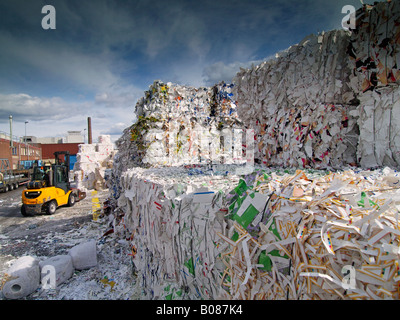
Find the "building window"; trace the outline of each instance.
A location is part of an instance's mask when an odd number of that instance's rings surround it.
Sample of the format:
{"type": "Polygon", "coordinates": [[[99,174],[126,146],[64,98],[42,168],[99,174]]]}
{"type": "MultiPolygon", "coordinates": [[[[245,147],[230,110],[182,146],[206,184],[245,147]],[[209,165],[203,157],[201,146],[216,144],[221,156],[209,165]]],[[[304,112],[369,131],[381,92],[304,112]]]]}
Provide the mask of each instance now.
{"type": "Polygon", "coordinates": [[[17,147],[13,147],[12,150],[12,155],[17,155],[17,147]]]}

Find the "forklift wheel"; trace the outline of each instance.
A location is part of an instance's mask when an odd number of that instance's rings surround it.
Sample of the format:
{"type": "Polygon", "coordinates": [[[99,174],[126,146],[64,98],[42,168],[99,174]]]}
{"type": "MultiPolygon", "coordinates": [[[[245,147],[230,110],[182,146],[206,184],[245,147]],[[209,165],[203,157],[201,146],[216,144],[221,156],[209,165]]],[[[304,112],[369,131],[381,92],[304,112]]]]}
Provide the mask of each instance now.
{"type": "Polygon", "coordinates": [[[25,217],[31,217],[35,215],[31,213],[27,213],[26,210],[25,205],[22,205],[21,208],[21,214],[25,217]]]}
{"type": "Polygon", "coordinates": [[[68,202],[68,206],[70,207],[74,206],[74,205],[76,201],[75,195],[71,192],[69,196],[68,202]]]}
{"type": "Polygon", "coordinates": [[[57,208],[57,204],[55,200],[50,201],[47,205],[46,212],[47,215],[51,215],[55,213],[57,208]]]}

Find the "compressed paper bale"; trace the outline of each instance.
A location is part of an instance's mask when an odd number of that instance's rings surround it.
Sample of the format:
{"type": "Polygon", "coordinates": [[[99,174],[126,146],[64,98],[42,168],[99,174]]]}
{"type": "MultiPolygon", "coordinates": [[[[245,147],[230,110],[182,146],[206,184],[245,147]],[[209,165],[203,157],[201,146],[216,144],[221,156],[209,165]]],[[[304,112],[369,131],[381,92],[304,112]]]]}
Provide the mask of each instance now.
{"type": "Polygon", "coordinates": [[[388,168],[381,170],[360,172],[344,171],[326,174],[322,171],[304,171],[281,172],[268,169],[258,170],[244,179],[230,194],[236,194],[229,203],[234,233],[218,234],[229,246],[221,253],[226,267],[221,285],[232,299],[330,299],[398,299],[397,254],[399,250],[400,234],[397,222],[397,207],[400,200],[397,183],[399,179],[398,173],[388,168]],[[354,288],[350,289],[346,286],[345,276],[340,272],[344,266],[354,266],[357,281],[354,288]],[[258,192],[268,199],[265,207],[251,205],[255,200],[258,192]],[[380,256],[381,248],[387,252],[380,256]],[[260,209],[264,211],[262,215],[258,213],[260,209]]]}
{"type": "Polygon", "coordinates": [[[98,144],[105,145],[112,145],[111,139],[110,135],[100,135],[98,138],[98,144]]]}
{"type": "Polygon", "coordinates": [[[347,109],[352,110],[351,106],[342,105],[343,101],[348,101],[349,96],[355,96],[349,87],[342,85],[351,70],[347,63],[347,57],[345,53],[349,40],[349,36],[341,30],[324,33],[319,36],[312,35],[305,38],[299,45],[295,45],[273,59],[247,70],[241,69],[234,79],[235,85],[233,89],[238,105],[238,114],[247,127],[256,129],[257,144],[256,159],[267,165],[292,166],[324,168],[332,165],[337,166],[349,163],[354,163],[356,159],[356,149],[349,147],[355,140],[346,136],[352,132],[354,121],[347,114],[347,109]],[[334,154],[336,149],[347,150],[346,154],[334,154]],[[323,145],[319,141],[319,135],[323,140],[323,145]],[[339,109],[343,112],[337,112],[334,108],[339,109]],[[331,121],[332,125],[328,124],[326,120],[331,121]],[[254,124],[254,118],[259,122],[254,124]],[[319,148],[319,153],[315,152],[319,148]]]}
{"type": "Polygon", "coordinates": [[[88,154],[89,153],[94,153],[95,151],[95,145],[93,144],[81,144],[78,146],[79,150],[78,152],[80,153],[84,153],[88,154]]]}
{"type": "Polygon", "coordinates": [[[74,175],[77,182],[81,187],[89,190],[95,188],[98,190],[104,188],[104,173],[106,168],[112,166],[112,163],[115,152],[109,136],[105,135],[106,136],[99,136],[99,143],[95,145],[80,145],[80,151],[77,155],[77,161],[74,166],[74,175]]]}
{"type": "Polygon", "coordinates": [[[74,268],[78,270],[89,269],[89,268],[97,266],[97,260],[96,241],[92,240],[87,242],[80,244],[70,249],[68,253],[71,257],[74,268]]]}
{"type": "Polygon", "coordinates": [[[138,275],[138,288],[144,298],[151,299],[161,298],[186,299],[212,299],[217,296],[218,284],[208,280],[217,277],[223,270],[221,264],[215,266],[219,240],[213,229],[220,227],[220,223],[216,218],[218,210],[222,207],[221,199],[222,192],[238,181],[236,176],[227,177],[214,175],[189,175],[190,169],[178,168],[145,169],[141,168],[132,168],[125,171],[120,178],[120,187],[124,190],[118,200],[119,207],[125,212],[124,219],[124,226],[132,238],[131,244],[134,249],[133,259],[138,275]],[[206,194],[204,189],[204,184],[208,184],[208,190],[206,194]],[[188,287],[187,292],[182,292],[181,287],[188,287]],[[211,196],[205,200],[204,195],[211,196]]]}
{"type": "Polygon", "coordinates": [[[35,291],[39,287],[40,283],[40,278],[39,259],[29,256],[25,256],[16,260],[12,266],[8,270],[5,277],[6,281],[2,289],[3,295],[8,299],[19,299],[27,296],[35,291]]]}
{"type": "MultiPolygon", "coordinates": [[[[153,166],[173,166],[189,164],[197,164],[202,161],[210,160],[220,161],[219,155],[198,159],[202,152],[198,151],[198,141],[199,136],[196,131],[199,125],[205,131],[213,131],[224,128],[242,127],[237,115],[236,105],[232,92],[232,85],[220,83],[210,88],[196,88],[155,81],[145,93],[145,97],[138,100],[135,108],[139,119],[135,124],[125,130],[123,136],[116,142],[120,155],[119,160],[122,167],[140,166],[144,167],[153,166]]],[[[116,165],[117,173],[121,165],[116,165]]]]}
{"type": "Polygon", "coordinates": [[[67,280],[73,275],[74,269],[74,268],[71,255],[58,255],[45,260],[39,262],[39,266],[41,271],[42,279],[46,274],[47,273],[43,273],[42,269],[46,266],[50,266],[54,267],[56,274],[56,286],[57,286],[63,283],[67,280]]]}
{"type": "MultiPolygon", "coordinates": [[[[381,89],[386,83],[371,84],[371,74],[387,63],[386,73],[395,67],[393,56],[399,50],[390,50],[389,55],[386,45],[381,44],[388,39],[393,46],[393,28],[389,28],[398,18],[400,10],[399,2],[389,3],[378,3],[371,9],[360,9],[357,14],[364,11],[358,31],[349,35],[340,30],[307,37],[300,43],[279,54],[273,59],[247,70],[241,69],[234,79],[234,91],[238,104],[239,115],[247,126],[251,126],[252,118],[260,119],[262,124],[268,124],[266,132],[258,134],[262,141],[258,140],[260,148],[256,154],[259,158],[264,153],[266,160],[265,164],[290,166],[298,164],[290,158],[299,158],[298,148],[302,146],[301,141],[297,144],[288,143],[292,137],[288,135],[282,136],[283,131],[281,118],[274,115],[283,109],[286,114],[303,106],[311,111],[316,105],[345,104],[353,103],[355,97],[361,100],[360,108],[364,107],[361,92],[368,89],[367,93],[373,94],[372,109],[377,115],[384,110],[384,121],[375,120],[376,129],[374,131],[370,116],[364,124],[362,119],[358,124],[362,132],[358,133],[356,127],[353,131],[354,122],[350,118],[346,120],[333,116],[326,116],[326,118],[347,121],[349,130],[339,132],[350,135],[331,139],[337,131],[332,127],[333,133],[322,132],[323,141],[327,146],[313,146],[313,150],[319,149],[322,153],[316,167],[336,166],[356,162],[355,150],[362,165],[368,167],[379,165],[394,165],[397,154],[393,151],[397,134],[394,109],[389,112],[386,100],[397,101],[395,97],[381,89]],[[363,130],[370,132],[377,136],[372,140],[375,145],[379,144],[371,155],[371,150],[364,149],[365,139],[371,140],[368,136],[363,138],[363,130]],[[321,157],[327,150],[346,149],[342,158],[334,153],[321,157]],[[392,136],[388,138],[380,135],[390,127],[387,122],[392,124],[392,136]],[[360,150],[357,150],[357,142],[351,135],[360,135],[360,150]],[[371,37],[370,23],[379,37],[371,37]],[[379,87],[380,97],[371,90],[379,87]],[[362,89],[362,84],[367,80],[366,87],[362,89]],[[378,130],[380,125],[386,130],[378,130]],[[292,61],[298,61],[295,66],[292,61]],[[267,140],[264,135],[270,135],[267,140]],[[374,160],[366,158],[376,158],[374,165],[374,160]]],[[[306,144],[307,148],[305,153],[311,158],[310,146],[306,144]]],[[[314,165],[305,159],[306,166],[314,165]]],[[[295,120],[286,118],[283,123],[295,120]]],[[[318,123],[322,121],[322,118],[314,120],[318,123]]],[[[351,110],[351,106],[342,106],[351,110]]],[[[300,119],[307,115],[301,114],[300,119]]],[[[302,135],[294,137],[301,139],[302,135]]],[[[321,128],[314,130],[318,132],[321,128]]]]}
{"type": "Polygon", "coordinates": [[[370,91],[360,94],[359,98],[360,102],[358,109],[360,116],[357,122],[360,132],[357,151],[357,155],[360,160],[360,164],[364,167],[373,167],[390,165],[391,166],[400,166],[398,150],[400,139],[398,124],[399,114],[397,110],[399,98],[398,89],[389,87],[380,89],[380,95],[370,91]]]}
{"type": "Polygon", "coordinates": [[[105,158],[109,156],[109,155],[113,150],[113,145],[105,144],[101,145],[98,145],[97,147],[98,159],[105,158]]]}

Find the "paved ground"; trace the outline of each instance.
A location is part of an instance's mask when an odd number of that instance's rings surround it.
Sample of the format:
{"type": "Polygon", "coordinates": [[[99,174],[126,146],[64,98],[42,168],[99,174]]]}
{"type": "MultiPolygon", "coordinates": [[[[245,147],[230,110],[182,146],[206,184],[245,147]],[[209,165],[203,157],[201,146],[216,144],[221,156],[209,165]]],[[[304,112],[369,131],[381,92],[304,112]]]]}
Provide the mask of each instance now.
{"type": "MultiPolygon", "coordinates": [[[[58,208],[55,214],[51,216],[42,214],[34,217],[25,217],[20,213],[21,203],[21,194],[23,187],[10,192],[4,193],[0,193],[0,240],[7,240],[7,246],[1,246],[0,251],[0,259],[4,259],[4,256],[10,255],[10,258],[19,257],[28,248],[38,255],[47,255],[51,252],[39,252],[45,250],[42,246],[38,245],[41,239],[50,233],[59,232],[66,232],[77,228],[84,223],[92,220],[92,211],[91,194],[84,200],[76,203],[73,207],[62,207],[58,208]]],[[[105,198],[108,194],[103,192],[100,197],[105,198]]],[[[47,250],[55,250],[58,248],[50,248],[47,250]]]]}
{"type": "MultiPolygon", "coordinates": [[[[102,191],[95,195],[89,191],[87,197],[72,207],[59,207],[54,215],[38,215],[34,217],[23,217],[20,212],[22,188],[9,192],[0,194],[0,284],[5,273],[14,260],[25,255],[29,255],[37,257],[41,260],[57,255],[66,254],[75,245],[94,238],[97,242],[98,266],[85,271],[76,271],[72,278],[55,290],[46,290],[40,289],[25,299],[134,299],[135,292],[134,287],[135,282],[132,274],[128,243],[113,234],[104,237],[104,233],[110,229],[109,219],[105,216],[93,222],[92,203],[94,197],[98,198],[101,205],[108,196],[108,190],[102,191]],[[114,281],[115,286],[108,285],[114,281]]],[[[0,300],[4,298],[0,291],[0,300]]]]}

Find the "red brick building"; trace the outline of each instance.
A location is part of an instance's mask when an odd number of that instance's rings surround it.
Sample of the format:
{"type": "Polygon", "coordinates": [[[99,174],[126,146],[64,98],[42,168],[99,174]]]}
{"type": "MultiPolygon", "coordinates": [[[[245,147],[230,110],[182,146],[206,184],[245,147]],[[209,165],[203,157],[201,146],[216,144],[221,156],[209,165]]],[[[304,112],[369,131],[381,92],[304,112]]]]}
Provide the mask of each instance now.
{"type": "Polygon", "coordinates": [[[8,159],[12,169],[19,169],[19,165],[20,161],[33,160],[42,160],[42,148],[40,147],[27,144],[19,142],[13,141],[13,145],[11,148],[11,143],[9,139],[2,137],[4,138],[0,138],[0,158],[8,159]]]}
{"type": "Polygon", "coordinates": [[[53,162],[54,158],[54,153],[57,151],[69,151],[70,155],[75,155],[79,152],[79,147],[78,147],[80,143],[58,143],[56,144],[39,144],[37,145],[41,147],[42,153],[42,160],[46,161],[50,161],[53,162]]]}
{"type": "Polygon", "coordinates": [[[54,153],[58,151],[69,151],[71,167],[76,160],[76,156],[79,150],[79,145],[84,142],[84,138],[81,136],[80,131],[68,131],[68,135],[64,138],[57,137],[51,138],[37,138],[33,136],[29,136],[23,137],[23,140],[19,140],[17,137],[13,137],[12,145],[11,147],[10,137],[7,133],[0,131],[0,158],[8,159],[12,169],[22,169],[21,161],[27,161],[40,160],[53,163],[55,158],[54,153]],[[20,141],[27,141],[25,142],[18,142],[20,141]]]}

